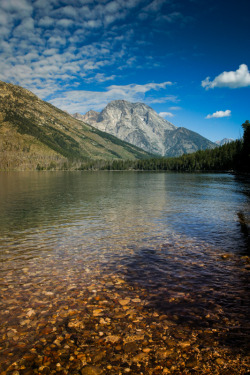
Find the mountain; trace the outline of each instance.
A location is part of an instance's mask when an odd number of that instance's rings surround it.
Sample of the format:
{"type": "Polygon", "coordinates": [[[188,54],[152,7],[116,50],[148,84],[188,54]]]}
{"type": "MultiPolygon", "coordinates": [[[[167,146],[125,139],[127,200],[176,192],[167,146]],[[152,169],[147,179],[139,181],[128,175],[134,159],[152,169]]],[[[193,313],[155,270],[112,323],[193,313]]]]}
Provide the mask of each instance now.
{"type": "Polygon", "coordinates": [[[90,124],[100,130],[113,135],[124,141],[126,141],[141,148],[150,153],[165,156],[178,156],[184,153],[191,153],[201,149],[214,148],[215,144],[202,136],[183,127],[178,128],[171,123],[160,116],[150,107],[142,103],[131,103],[124,100],[117,100],[110,102],[100,113],[93,111],[89,111],[84,116],[77,113],[71,116],[90,124]]]}
{"type": "Polygon", "coordinates": [[[225,138],[221,140],[215,142],[217,145],[222,146],[223,145],[234,141],[234,139],[225,138]]]}
{"type": "Polygon", "coordinates": [[[116,158],[129,159],[134,159],[143,158],[149,156],[146,152],[109,134],[104,133],[83,122],[73,118],[72,116],[48,103],[43,101],[29,91],[21,87],[0,81],[0,169],[34,169],[38,166],[48,168],[59,168],[71,161],[79,161],[97,159],[111,160],[116,158]]]}

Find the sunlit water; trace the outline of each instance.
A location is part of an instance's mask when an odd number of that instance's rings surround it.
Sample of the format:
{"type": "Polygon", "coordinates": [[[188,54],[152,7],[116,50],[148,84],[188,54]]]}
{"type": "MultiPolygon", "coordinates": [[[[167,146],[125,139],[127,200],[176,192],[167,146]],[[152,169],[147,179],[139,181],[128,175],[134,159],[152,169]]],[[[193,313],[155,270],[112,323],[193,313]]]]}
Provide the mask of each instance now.
{"type": "Polygon", "coordinates": [[[18,267],[23,267],[26,257],[43,256],[49,252],[51,256],[65,251],[69,257],[113,257],[114,253],[122,257],[126,255],[126,251],[122,251],[123,247],[135,247],[139,250],[143,246],[151,248],[176,239],[193,241],[197,244],[202,243],[222,251],[238,252],[244,251],[245,239],[241,232],[237,213],[242,212],[249,216],[249,186],[229,175],[178,174],[115,172],[76,172],[24,173],[1,173],[0,178],[0,208],[1,260],[13,259],[18,267]]]}
{"type": "MultiPolygon", "coordinates": [[[[108,283],[109,277],[119,277],[128,284],[142,292],[147,305],[180,321],[189,319],[190,324],[201,324],[206,315],[216,307],[218,312],[236,325],[242,324],[246,329],[249,292],[247,288],[248,270],[242,260],[249,250],[249,238],[238,218],[241,214],[249,224],[250,185],[246,178],[240,179],[228,174],[186,174],[135,172],[35,172],[0,173],[0,249],[2,298],[0,304],[2,319],[0,327],[17,327],[30,307],[39,311],[37,324],[59,307],[46,306],[54,292],[61,305],[66,304],[65,295],[70,296],[71,290],[81,290],[95,283],[108,283]],[[177,303],[170,303],[172,297],[177,303]]],[[[74,308],[79,309],[77,299],[74,294],[74,308]]],[[[2,344],[3,355],[8,352],[2,344]]]]}

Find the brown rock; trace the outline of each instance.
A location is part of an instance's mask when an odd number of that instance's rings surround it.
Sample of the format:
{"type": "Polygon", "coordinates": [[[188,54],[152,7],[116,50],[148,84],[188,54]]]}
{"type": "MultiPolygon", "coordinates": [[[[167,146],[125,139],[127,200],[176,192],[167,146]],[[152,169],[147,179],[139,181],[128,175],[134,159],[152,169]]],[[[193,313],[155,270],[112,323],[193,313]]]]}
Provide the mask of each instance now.
{"type": "Polygon", "coordinates": [[[141,301],[141,299],[139,298],[136,298],[132,299],[132,302],[136,303],[140,303],[141,301]]]}
{"type": "Polygon", "coordinates": [[[95,317],[103,315],[103,309],[96,309],[94,310],[93,311],[93,316],[95,316],[95,317]]]}
{"type": "Polygon", "coordinates": [[[144,352],[137,354],[136,356],[132,358],[132,361],[135,362],[139,362],[143,360],[148,357],[148,354],[146,353],[142,353],[144,352]]]}
{"type": "Polygon", "coordinates": [[[170,350],[161,349],[163,350],[158,350],[156,353],[156,357],[160,359],[165,359],[171,355],[172,353],[172,351],[170,350]]]}
{"type": "Polygon", "coordinates": [[[81,375],[100,375],[102,372],[100,368],[93,366],[88,366],[84,367],[81,371],[81,375]]]}
{"type": "Polygon", "coordinates": [[[120,336],[114,335],[111,335],[107,336],[105,340],[106,340],[106,342],[116,343],[117,342],[121,339],[120,336]]]}
{"type": "Polygon", "coordinates": [[[140,341],[144,340],[144,336],[143,334],[140,334],[136,335],[129,335],[124,338],[124,342],[127,343],[129,342],[140,341]]]}
{"type": "Polygon", "coordinates": [[[35,315],[36,314],[34,310],[31,308],[27,311],[26,316],[30,318],[30,317],[35,315]]]}
{"type": "Polygon", "coordinates": [[[185,366],[188,368],[193,368],[197,366],[197,359],[193,357],[191,357],[186,361],[185,366]]]}
{"type": "Polygon", "coordinates": [[[138,344],[135,342],[128,342],[130,343],[126,343],[123,348],[124,348],[124,352],[127,353],[132,352],[136,352],[138,349],[138,344]]]}
{"type": "Polygon", "coordinates": [[[231,254],[225,253],[226,254],[222,254],[221,257],[221,258],[227,260],[225,259],[229,259],[233,256],[231,254]]]}
{"type": "Polygon", "coordinates": [[[123,306],[127,305],[128,303],[129,305],[130,299],[131,298],[125,298],[127,299],[123,299],[119,300],[119,303],[123,306]]]}
{"type": "Polygon", "coordinates": [[[181,348],[185,348],[190,346],[192,344],[188,341],[182,341],[184,342],[179,342],[179,346],[181,346],[181,348]]]}
{"type": "Polygon", "coordinates": [[[220,366],[224,365],[224,360],[221,358],[217,358],[215,361],[217,365],[221,365],[220,366]]]}
{"type": "Polygon", "coordinates": [[[102,351],[95,353],[95,354],[93,358],[93,362],[95,363],[101,361],[106,355],[106,351],[102,351]]]}

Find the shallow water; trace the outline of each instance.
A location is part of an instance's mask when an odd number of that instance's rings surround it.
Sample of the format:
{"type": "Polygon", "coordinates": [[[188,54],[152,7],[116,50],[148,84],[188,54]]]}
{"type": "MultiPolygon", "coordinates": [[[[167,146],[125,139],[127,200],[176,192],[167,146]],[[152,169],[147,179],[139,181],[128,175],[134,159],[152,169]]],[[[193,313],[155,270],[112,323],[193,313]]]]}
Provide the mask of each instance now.
{"type": "Polygon", "coordinates": [[[14,172],[0,174],[0,249],[1,273],[0,328],[2,339],[0,343],[0,371],[27,373],[79,373],[94,363],[101,372],[118,374],[131,371],[135,374],[172,373],[188,373],[195,370],[199,373],[208,373],[214,364],[213,373],[221,373],[222,369],[243,374],[247,372],[246,357],[249,323],[249,237],[246,229],[250,219],[250,185],[247,179],[240,179],[228,174],[191,174],[124,172],[14,172]],[[62,345],[53,344],[59,335],[63,338],[61,342],[68,346],[66,324],[72,315],[77,322],[85,321],[85,325],[93,323],[93,330],[106,327],[100,316],[108,317],[115,322],[107,332],[103,332],[104,341],[95,339],[88,345],[83,345],[79,337],[91,335],[89,329],[75,327],[75,335],[79,338],[67,355],[80,351],[85,359],[80,361],[75,354],[75,360],[47,360],[54,348],[62,350],[62,345]],[[152,323],[165,332],[159,343],[156,338],[144,340],[136,353],[125,352],[126,334],[137,329],[150,331],[152,323]],[[168,338],[174,338],[173,353],[179,353],[179,359],[159,359],[155,353],[139,361],[133,361],[134,356],[150,345],[152,354],[167,346],[168,338]],[[206,360],[196,353],[202,347],[211,348],[213,342],[219,356],[206,360]],[[132,328],[125,324],[127,319],[121,317],[119,322],[114,318],[132,309],[137,317],[132,328]],[[117,343],[110,342],[107,338],[110,333],[120,337],[122,358],[110,365],[117,354],[117,343]],[[194,348],[179,344],[187,341],[191,333],[196,338],[194,348]],[[101,346],[105,349],[105,355],[98,361],[92,360],[101,346]],[[183,366],[191,357],[196,357],[196,366],[183,366]],[[130,300],[124,306],[118,302],[125,298],[130,300]],[[96,306],[103,312],[94,314],[96,306]],[[223,357],[223,365],[216,360],[223,357]],[[173,362],[180,364],[174,369],[173,362]],[[209,337],[216,334],[216,340],[209,337]]]}

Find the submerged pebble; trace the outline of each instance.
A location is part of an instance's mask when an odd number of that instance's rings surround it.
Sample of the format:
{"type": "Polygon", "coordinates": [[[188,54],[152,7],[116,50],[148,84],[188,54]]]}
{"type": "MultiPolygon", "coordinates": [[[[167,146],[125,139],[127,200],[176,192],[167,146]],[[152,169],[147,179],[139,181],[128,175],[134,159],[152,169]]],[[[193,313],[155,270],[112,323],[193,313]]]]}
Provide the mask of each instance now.
{"type": "Polygon", "coordinates": [[[63,258],[59,261],[52,257],[36,260],[30,260],[25,268],[18,273],[10,272],[7,268],[2,284],[0,307],[1,324],[0,329],[0,372],[4,375],[14,374],[18,375],[49,374],[116,375],[128,373],[142,375],[173,374],[246,374],[249,369],[247,328],[249,323],[247,312],[248,308],[244,285],[232,285],[231,279],[249,260],[245,257],[230,257],[226,263],[216,261],[218,254],[210,249],[204,248],[211,261],[228,276],[221,285],[219,280],[211,280],[208,275],[210,263],[196,274],[200,261],[190,253],[188,259],[182,254],[176,257],[176,248],[181,249],[178,241],[173,248],[165,252],[165,244],[159,249],[156,260],[151,261],[141,256],[131,265],[131,259],[128,259],[126,265],[119,267],[119,263],[111,267],[109,263],[96,262],[85,267],[84,261],[79,258],[73,262],[63,258]],[[204,279],[192,285],[192,277],[203,276],[204,272],[204,279]],[[160,267],[165,267],[164,273],[160,271],[160,267]]]}

